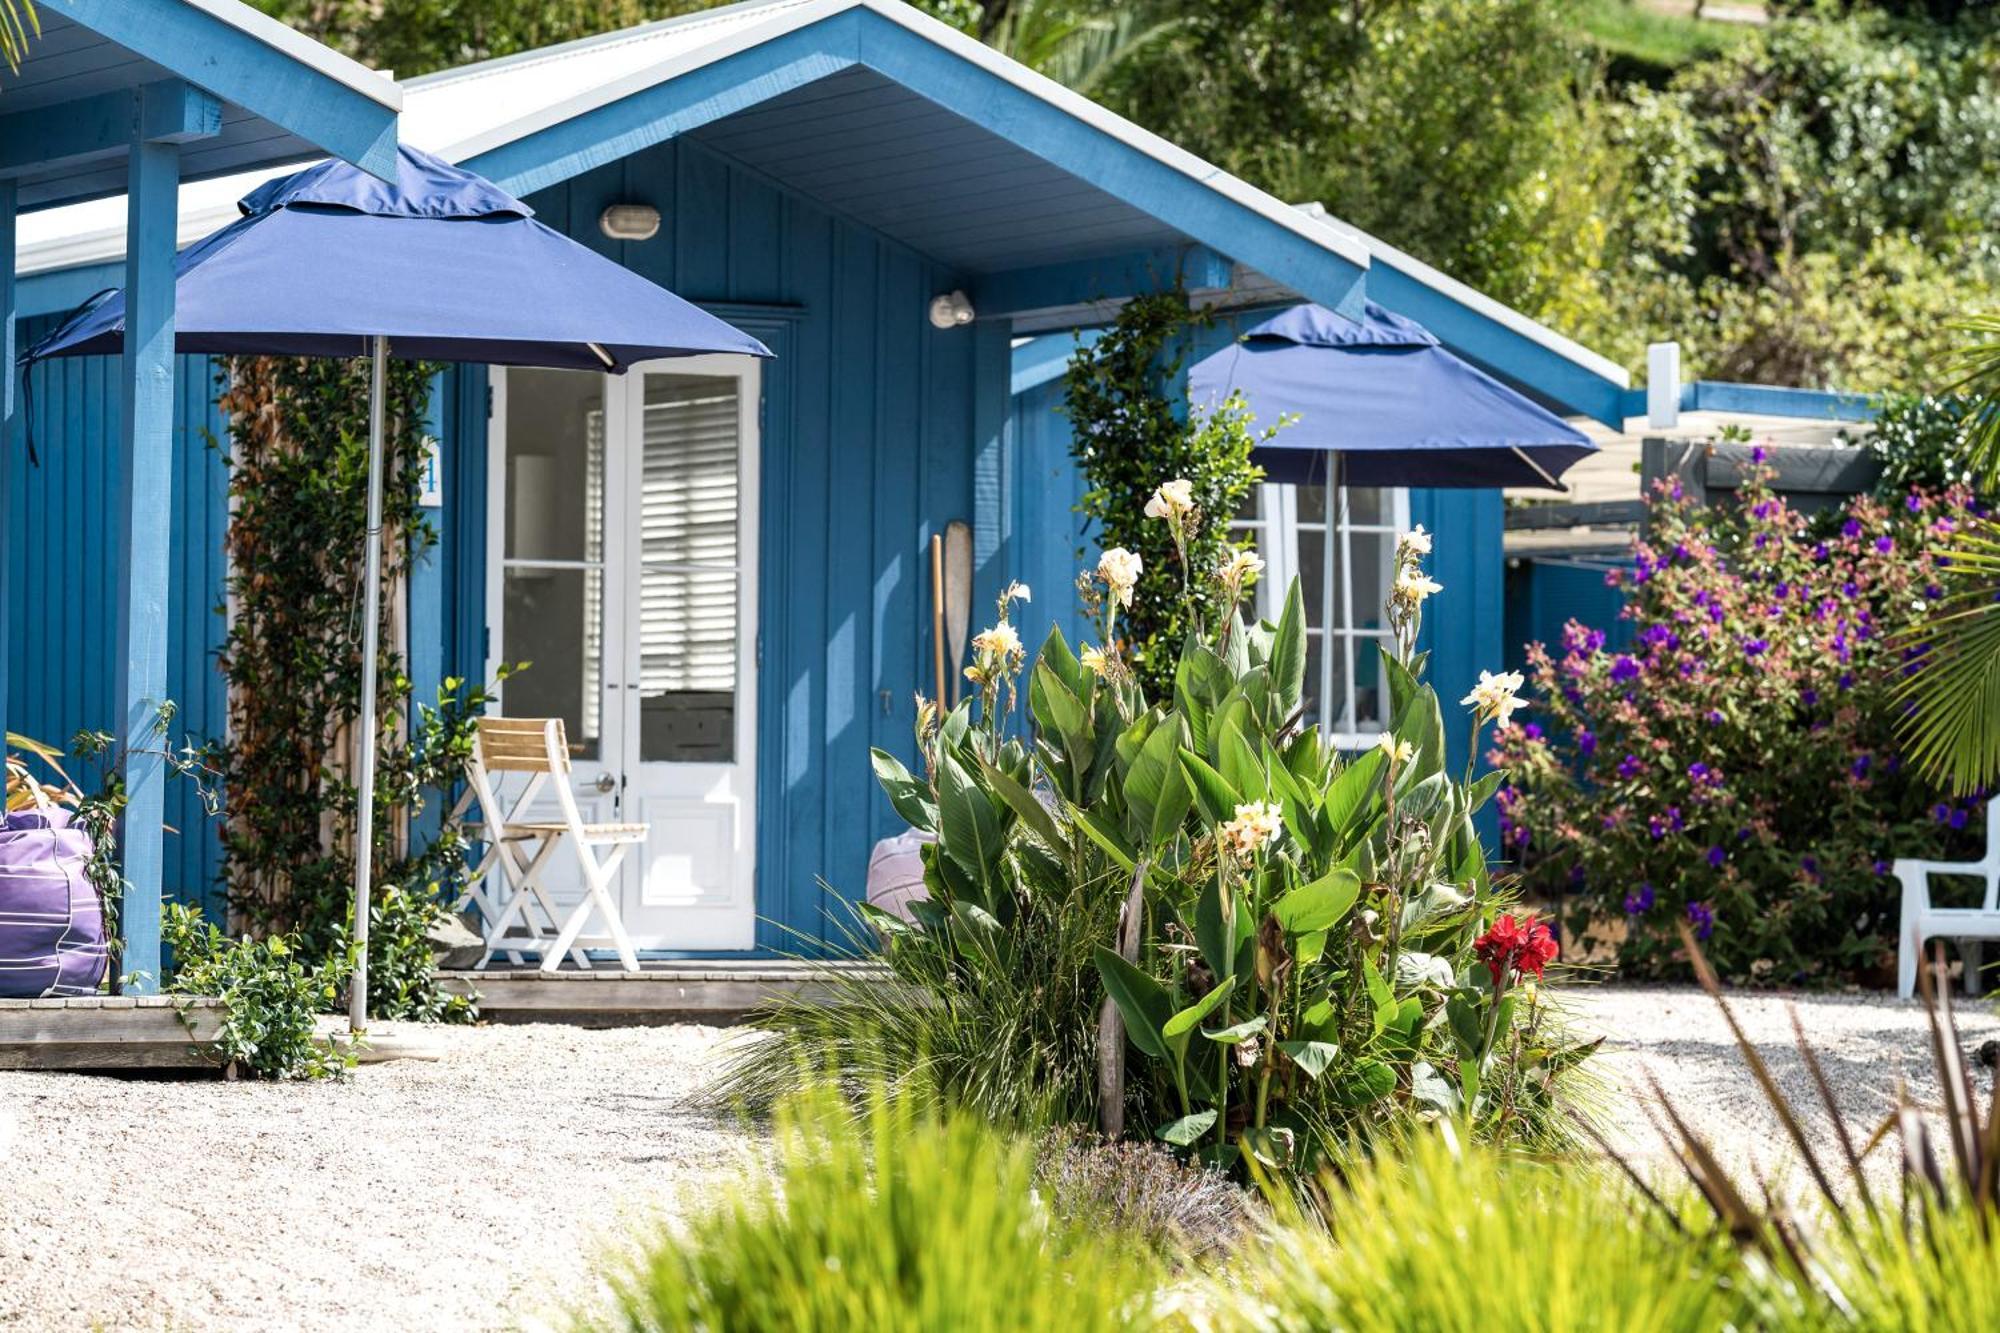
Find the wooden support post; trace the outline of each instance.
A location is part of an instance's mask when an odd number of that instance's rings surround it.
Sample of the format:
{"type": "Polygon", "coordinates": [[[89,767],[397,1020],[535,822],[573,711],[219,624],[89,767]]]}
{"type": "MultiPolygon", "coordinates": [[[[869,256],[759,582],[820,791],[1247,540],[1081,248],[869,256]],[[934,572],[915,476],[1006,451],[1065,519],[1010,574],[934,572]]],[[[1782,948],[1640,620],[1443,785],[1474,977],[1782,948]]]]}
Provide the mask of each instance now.
{"type": "Polygon", "coordinates": [[[127,316],[121,368],[121,458],[119,514],[125,545],[119,571],[117,701],[127,797],[120,835],[121,872],[126,883],[120,913],[124,947],[119,970],[134,977],[132,993],[151,993],[161,985],[160,930],[163,867],[164,767],[156,726],[167,688],[173,464],[175,264],[180,150],[178,144],[139,141],[130,148],[126,273],[127,316]]]}
{"type": "Polygon", "coordinates": [[[0,180],[0,257],[4,257],[4,268],[0,268],[0,358],[0,375],[4,375],[4,386],[0,386],[0,752],[4,752],[9,721],[10,601],[10,548],[15,529],[10,512],[10,476],[16,464],[16,444],[19,433],[19,391],[15,362],[17,338],[16,230],[17,184],[12,178],[0,180]]]}

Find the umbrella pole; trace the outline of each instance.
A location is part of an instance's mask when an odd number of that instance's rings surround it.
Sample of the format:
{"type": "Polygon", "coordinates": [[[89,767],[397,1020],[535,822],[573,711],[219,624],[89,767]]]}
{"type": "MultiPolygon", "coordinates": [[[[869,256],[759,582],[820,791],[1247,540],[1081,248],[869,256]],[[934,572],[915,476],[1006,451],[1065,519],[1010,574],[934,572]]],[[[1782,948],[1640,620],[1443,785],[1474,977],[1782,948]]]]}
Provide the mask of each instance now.
{"type": "Polygon", "coordinates": [[[365,1030],[367,1015],[368,942],[371,890],[376,754],[381,562],[387,337],[377,336],[371,340],[371,356],[362,665],[357,773],[357,806],[353,935],[355,954],[349,1001],[350,1029],[357,1033],[365,1030]]]}

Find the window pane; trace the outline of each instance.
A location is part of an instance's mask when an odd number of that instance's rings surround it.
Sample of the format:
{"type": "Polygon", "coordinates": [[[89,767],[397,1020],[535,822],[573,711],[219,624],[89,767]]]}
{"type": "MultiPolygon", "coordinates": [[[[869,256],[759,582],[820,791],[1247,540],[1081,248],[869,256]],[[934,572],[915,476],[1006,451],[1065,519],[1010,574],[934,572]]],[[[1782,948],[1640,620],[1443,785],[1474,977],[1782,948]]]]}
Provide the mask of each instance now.
{"type": "Polygon", "coordinates": [[[504,573],[502,661],[532,664],[504,684],[506,715],[524,718],[561,717],[575,757],[592,761],[600,758],[603,597],[603,572],[593,569],[510,569],[504,573]]]}
{"type": "Polygon", "coordinates": [[[1257,521],[1262,515],[1261,502],[1263,491],[1261,486],[1252,486],[1248,493],[1240,503],[1233,518],[1240,521],[1257,521]]]}
{"type": "Polygon", "coordinates": [[[737,575],[733,572],[690,572],[649,568],[642,573],[640,710],[641,761],[730,763],[734,758],[736,653],[737,575]]]}
{"type": "Polygon", "coordinates": [[[1357,487],[1348,489],[1347,502],[1348,509],[1347,522],[1358,525],[1392,525],[1394,518],[1393,491],[1379,488],[1357,487]]]}
{"type": "Polygon", "coordinates": [[[1354,639],[1356,731],[1377,731],[1385,729],[1387,724],[1384,716],[1386,701],[1381,678],[1380,649],[1390,646],[1386,637],[1359,636],[1354,639]]]}
{"type": "Polygon", "coordinates": [[[1318,485],[1300,485],[1295,487],[1296,519],[1302,523],[1323,523],[1325,519],[1325,487],[1318,485]]]}
{"type": "Polygon", "coordinates": [[[737,379],[731,377],[649,374],[644,391],[641,533],[644,565],[640,577],[640,759],[647,762],[730,762],[734,759],[736,686],[738,677],[739,404],[737,379]]]}
{"type": "Polygon", "coordinates": [[[508,559],[565,561],[603,559],[604,484],[604,448],[603,375],[582,372],[514,369],[506,374],[506,555],[508,559]]]}
{"type": "Polygon", "coordinates": [[[1353,559],[1352,608],[1352,629],[1381,629],[1384,624],[1393,564],[1394,538],[1385,534],[1356,533],[1349,536],[1345,547],[1353,559]]]}
{"type": "MultiPolygon", "coordinates": [[[[1298,563],[1297,567],[1307,624],[1313,627],[1320,627],[1324,621],[1325,538],[1323,533],[1302,530],[1297,533],[1296,550],[1298,563]]],[[[1274,590],[1274,601],[1282,608],[1283,590],[1274,590]]]]}

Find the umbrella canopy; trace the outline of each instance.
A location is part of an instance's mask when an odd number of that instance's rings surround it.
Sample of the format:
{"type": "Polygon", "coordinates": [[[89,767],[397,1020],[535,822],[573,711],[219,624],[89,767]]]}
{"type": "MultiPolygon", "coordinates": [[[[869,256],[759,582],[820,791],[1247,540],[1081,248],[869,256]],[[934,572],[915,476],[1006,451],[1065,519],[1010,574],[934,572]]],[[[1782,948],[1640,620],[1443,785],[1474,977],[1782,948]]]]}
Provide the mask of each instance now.
{"type": "MultiPolygon", "coordinates": [[[[534,220],[531,209],[486,180],[412,147],[399,147],[393,183],[334,160],[265,184],[240,201],[244,217],[182,252],[176,264],[176,349],[181,352],[371,357],[370,424],[357,786],[353,936],[357,949],[349,1000],[353,1029],[365,1027],[376,752],[386,357],[621,372],[639,360],[706,353],[771,354],[759,341],[534,220]]],[[[124,336],[124,296],[116,292],[80,311],[22,357],[24,364],[50,357],[118,352],[124,336]]]]}
{"type": "MultiPolygon", "coordinates": [[[[372,338],[385,335],[398,358],[616,371],[647,358],[713,352],[771,355],[759,341],[534,219],[532,209],[486,180],[407,145],[399,148],[393,185],[336,159],[265,184],[239,202],[244,217],[183,251],[176,265],[176,348],[181,352],[340,356],[366,355],[372,338]]],[[[123,339],[123,294],[114,294],[83,312],[31,349],[24,359],[117,352],[123,339]]]]}
{"type": "Polygon", "coordinates": [[[1329,473],[1328,456],[1338,454],[1341,483],[1354,486],[1486,487],[1527,486],[1560,490],[1560,473],[1596,449],[1587,437],[1541,406],[1447,351],[1423,328],[1368,301],[1359,321],[1316,305],[1298,305],[1252,329],[1239,341],[1197,363],[1189,373],[1189,401],[1208,408],[1241,391],[1251,410],[1269,422],[1284,413],[1299,418],[1254,455],[1272,481],[1323,481],[1329,473]]]}

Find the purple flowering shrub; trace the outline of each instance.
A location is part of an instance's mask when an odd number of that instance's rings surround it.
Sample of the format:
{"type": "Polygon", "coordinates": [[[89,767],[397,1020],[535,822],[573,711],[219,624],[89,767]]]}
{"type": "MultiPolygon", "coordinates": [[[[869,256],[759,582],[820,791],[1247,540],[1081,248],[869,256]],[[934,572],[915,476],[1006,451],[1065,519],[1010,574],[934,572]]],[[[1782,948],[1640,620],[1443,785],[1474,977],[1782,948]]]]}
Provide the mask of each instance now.
{"type": "Polygon", "coordinates": [[[1651,498],[1650,538],[1635,545],[1632,568],[1607,577],[1624,590],[1635,639],[1626,653],[1607,651],[1604,632],[1570,621],[1559,645],[1529,647],[1536,723],[1505,728],[1492,757],[1511,777],[1499,797],[1503,842],[1521,863],[1528,893],[1564,903],[1572,938],[1612,947],[1627,976],[1680,975],[1684,961],[1675,923],[1687,921],[1720,971],[1735,980],[1791,985],[1882,979],[1894,965],[1899,894],[1889,866],[1894,857],[1957,855],[1978,832],[1977,803],[1942,801],[1898,757],[1893,680],[1920,667],[1894,640],[1946,592],[1925,539],[1951,532],[1973,500],[1964,490],[1914,491],[1896,504],[1859,496],[1830,524],[1809,525],[1769,490],[1768,469],[1739,492],[1740,508],[1709,510],[1667,490],[1651,498]]]}

